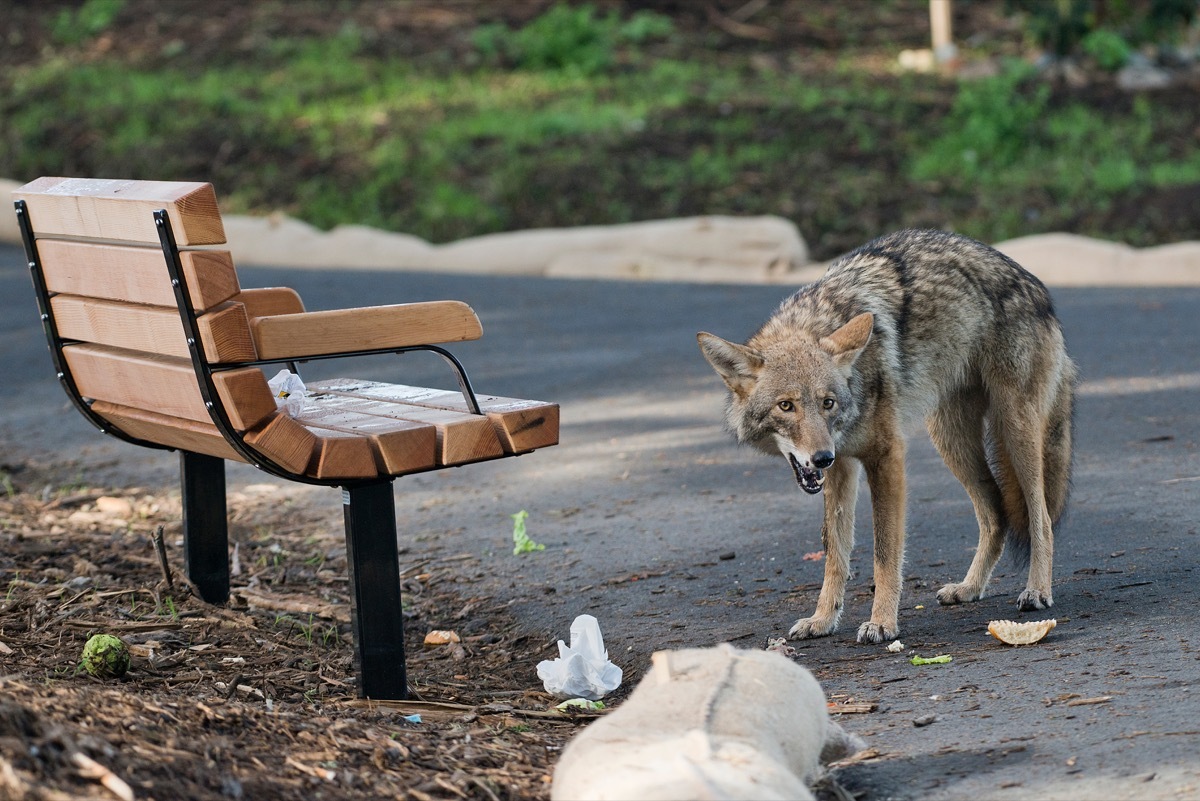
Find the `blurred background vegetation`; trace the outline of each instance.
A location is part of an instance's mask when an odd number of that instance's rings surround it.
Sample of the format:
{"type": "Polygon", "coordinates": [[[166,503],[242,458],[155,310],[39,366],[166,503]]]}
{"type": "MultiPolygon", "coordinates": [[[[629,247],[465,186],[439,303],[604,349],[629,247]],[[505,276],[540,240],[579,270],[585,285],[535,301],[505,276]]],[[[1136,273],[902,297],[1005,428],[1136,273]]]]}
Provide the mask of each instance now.
{"type": "Polygon", "coordinates": [[[1143,245],[1200,238],[1200,34],[1197,0],[954,0],[954,32],[959,54],[951,69],[925,73],[900,70],[901,51],[930,47],[927,0],[663,0],[574,2],[219,0],[1,0],[0,177],[24,181],[44,174],[212,181],[228,212],[263,214],[280,210],[322,227],[357,222],[441,242],[499,230],[611,223],[709,213],[781,215],[797,223],[816,258],[828,258],[890,229],[912,225],[950,228],[990,241],[1058,229],[1143,245]]]}

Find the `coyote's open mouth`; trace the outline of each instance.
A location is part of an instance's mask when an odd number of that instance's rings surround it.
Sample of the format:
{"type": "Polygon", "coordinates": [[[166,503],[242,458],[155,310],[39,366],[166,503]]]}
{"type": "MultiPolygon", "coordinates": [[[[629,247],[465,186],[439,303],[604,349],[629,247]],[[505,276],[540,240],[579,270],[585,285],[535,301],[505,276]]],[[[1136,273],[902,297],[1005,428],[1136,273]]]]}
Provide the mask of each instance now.
{"type": "Polygon", "coordinates": [[[824,480],[824,472],[820,469],[803,467],[794,455],[789,454],[788,458],[796,477],[798,485],[808,494],[816,494],[822,491],[824,480]]]}

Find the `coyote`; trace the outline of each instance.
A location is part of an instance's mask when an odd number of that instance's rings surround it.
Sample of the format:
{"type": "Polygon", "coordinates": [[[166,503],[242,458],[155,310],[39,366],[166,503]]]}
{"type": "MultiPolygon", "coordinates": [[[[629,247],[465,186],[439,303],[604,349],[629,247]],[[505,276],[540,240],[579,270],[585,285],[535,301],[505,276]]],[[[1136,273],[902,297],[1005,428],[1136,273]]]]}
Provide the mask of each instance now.
{"type": "Polygon", "coordinates": [[[798,620],[788,633],[798,639],[828,635],[837,629],[848,575],[860,464],[865,471],[873,510],[875,595],[870,619],[858,628],[857,641],[872,644],[897,638],[905,534],[905,431],[907,423],[924,417],[934,446],[972,499],[979,528],[979,544],[964,580],[941,587],[936,597],[943,606],[981,598],[1007,539],[1018,561],[1029,564],[1028,582],[1016,601],[1020,610],[1040,610],[1052,606],[1053,528],[1066,506],[1072,459],[1072,420],[1077,369],[1066,353],[1062,332],[1046,287],[1018,264],[989,246],[960,235],[936,231],[903,230],[877,239],[832,262],[823,278],[791,295],[744,346],[701,331],[697,336],[703,354],[729,388],[726,420],[739,441],[787,460],[801,489],[810,494],[826,491],[822,539],[826,553],[824,581],[813,616],[798,620]]]}

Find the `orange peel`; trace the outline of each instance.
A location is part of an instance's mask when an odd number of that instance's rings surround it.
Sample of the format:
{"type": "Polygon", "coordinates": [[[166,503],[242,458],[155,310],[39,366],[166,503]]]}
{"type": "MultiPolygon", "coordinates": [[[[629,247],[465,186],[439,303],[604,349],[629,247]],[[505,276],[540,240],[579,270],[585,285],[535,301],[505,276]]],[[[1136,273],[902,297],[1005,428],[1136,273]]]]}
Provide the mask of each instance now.
{"type": "Polygon", "coordinates": [[[1010,645],[1026,645],[1036,643],[1045,637],[1057,624],[1056,619],[1038,621],[1016,622],[1009,620],[995,620],[988,623],[988,633],[998,640],[1010,645]]]}

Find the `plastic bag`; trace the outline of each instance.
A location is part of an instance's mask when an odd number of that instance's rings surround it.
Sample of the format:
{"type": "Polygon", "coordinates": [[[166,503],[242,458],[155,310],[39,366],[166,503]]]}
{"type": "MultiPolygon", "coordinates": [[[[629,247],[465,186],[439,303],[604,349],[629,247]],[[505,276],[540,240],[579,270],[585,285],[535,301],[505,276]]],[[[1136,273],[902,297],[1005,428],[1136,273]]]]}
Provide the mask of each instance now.
{"type": "Polygon", "coordinates": [[[562,640],[558,640],[559,658],[552,660],[544,660],[537,665],[537,672],[548,692],[558,697],[597,700],[618,687],[622,679],[622,669],[609,661],[597,620],[592,615],[580,615],[573,622],[570,629],[571,643],[569,648],[562,640]]]}
{"type": "Polygon", "coordinates": [[[300,377],[285,368],[268,381],[268,385],[273,395],[277,408],[283,409],[289,416],[296,417],[304,407],[304,395],[306,388],[300,377]]]}

